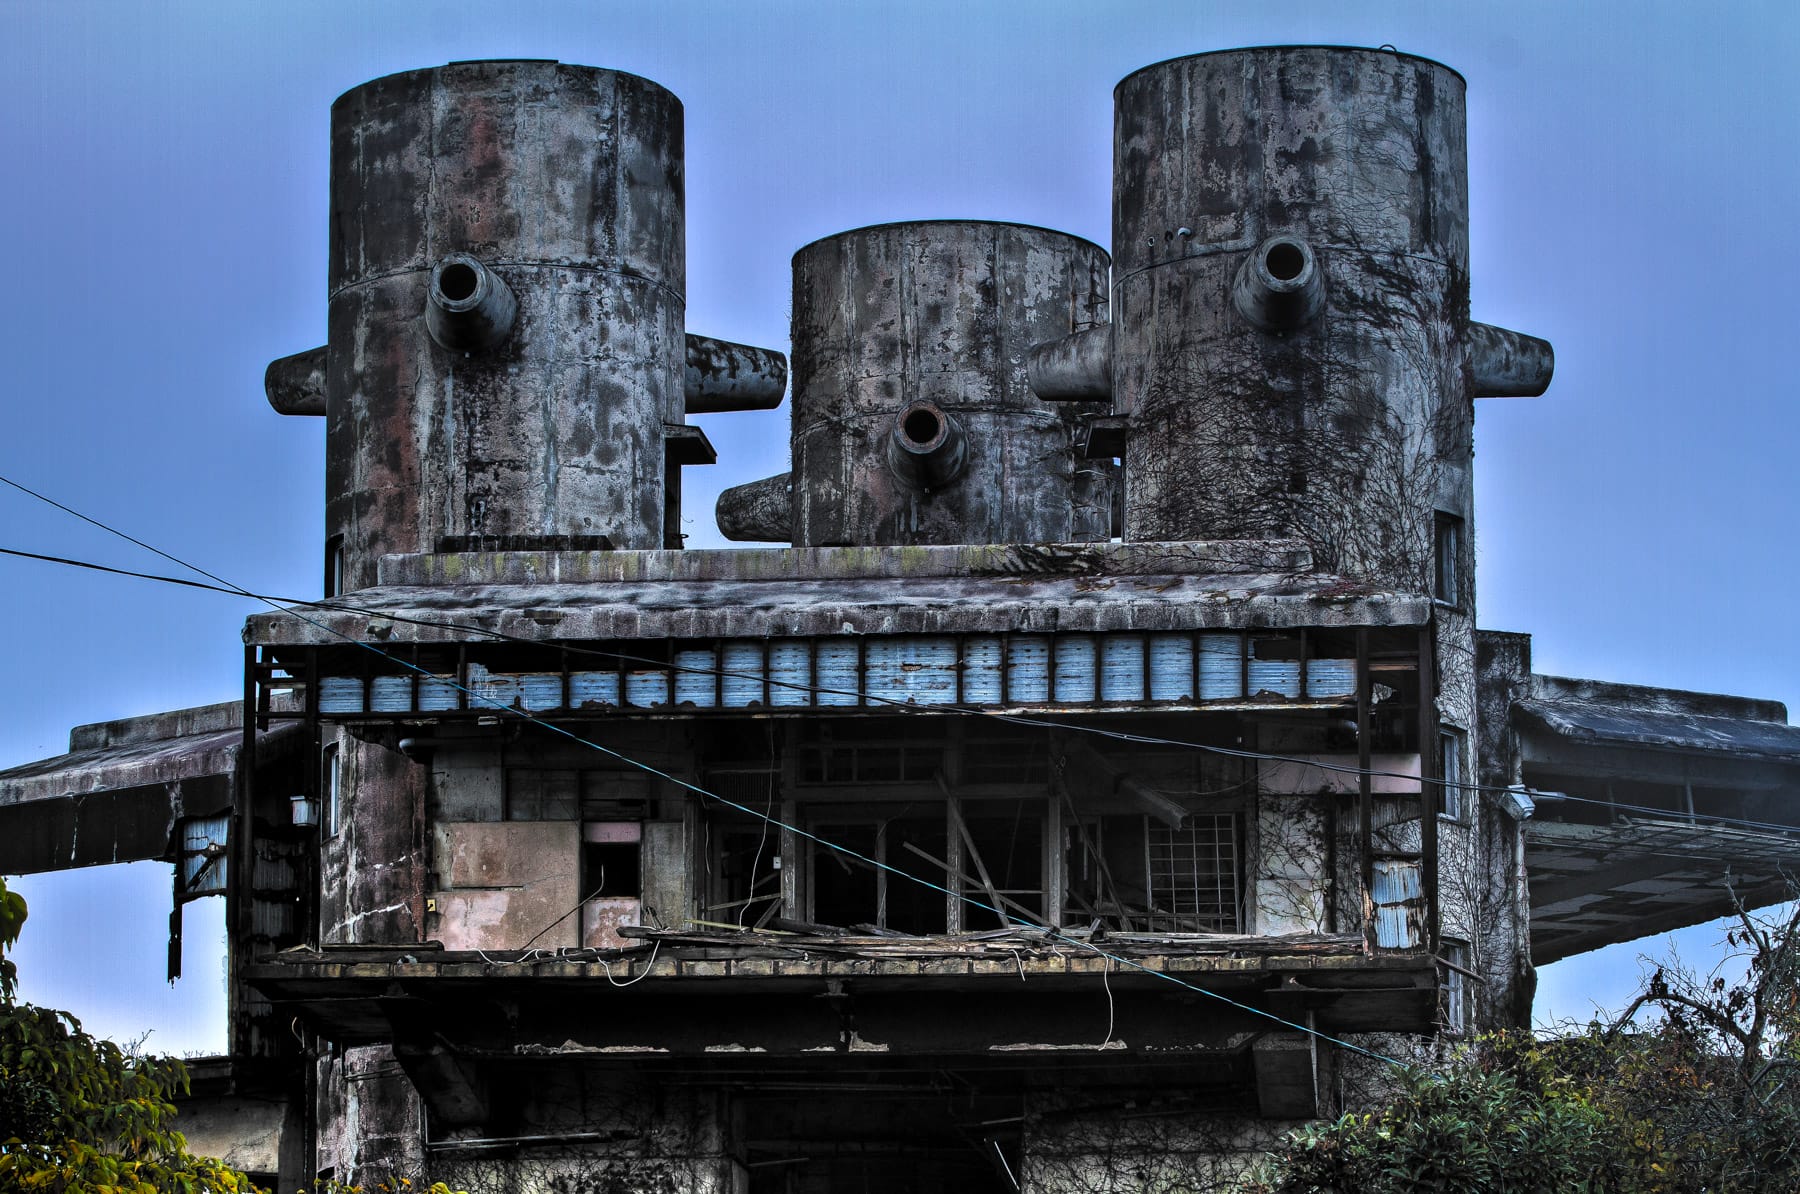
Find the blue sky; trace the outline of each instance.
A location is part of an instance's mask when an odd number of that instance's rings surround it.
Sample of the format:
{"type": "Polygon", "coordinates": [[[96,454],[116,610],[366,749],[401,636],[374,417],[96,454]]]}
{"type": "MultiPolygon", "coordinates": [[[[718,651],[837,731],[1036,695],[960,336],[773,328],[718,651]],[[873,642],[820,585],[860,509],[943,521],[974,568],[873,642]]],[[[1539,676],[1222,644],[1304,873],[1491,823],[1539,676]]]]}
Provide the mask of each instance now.
{"type": "MultiPolygon", "coordinates": [[[[1449,63],[1468,77],[1474,317],[1551,339],[1558,377],[1543,400],[1483,400],[1477,414],[1479,601],[1482,626],[1533,632],[1538,671],[1800,700],[1800,651],[1789,615],[1800,498],[1791,470],[1799,416],[1787,355],[1800,244],[1800,154],[1794,151],[1800,10],[1790,4],[1564,3],[790,3],[98,3],[0,0],[0,404],[0,471],[254,590],[304,596],[317,592],[323,476],[321,422],[273,415],[260,394],[267,361],[323,342],[328,108],[334,96],[372,76],[464,58],[541,57],[628,70],[669,86],[686,104],[690,330],[785,349],[792,252],[819,236],[878,221],[941,216],[1017,220],[1109,240],[1111,87],[1136,67],[1188,52],[1264,43],[1390,44],[1449,63]]],[[[231,698],[240,684],[243,601],[0,559],[0,767],[62,752],[71,724],[231,698]]],[[[178,1052],[222,1043],[217,915],[191,912],[187,977],[171,993],[161,982],[168,868],[140,865],[23,881],[34,911],[19,958],[29,998],[74,1009],[99,1030],[178,1052]]],[[[717,543],[710,512],[717,489],[785,468],[784,413],[700,418],[722,460],[690,475],[690,544],[717,543]]],[[[0,493],[0,545],[163,571],[162,562],[10,492],[0,493]]],[[[1624,1001],[1647,943],[1549,968],[1539,1010],[1565,1016],[1624,1001]]],[[[1685,934],[1683,956],[1709,960],[1718,932],[1685,934]]]]}

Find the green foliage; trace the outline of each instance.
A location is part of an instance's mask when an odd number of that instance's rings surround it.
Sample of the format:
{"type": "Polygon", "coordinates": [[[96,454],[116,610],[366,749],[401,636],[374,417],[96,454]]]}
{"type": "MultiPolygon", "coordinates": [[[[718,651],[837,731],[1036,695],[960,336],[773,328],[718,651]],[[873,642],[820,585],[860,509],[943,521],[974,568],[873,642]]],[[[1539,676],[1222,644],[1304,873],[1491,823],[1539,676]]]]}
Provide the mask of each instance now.
{"type": "Polygon", "coordinates": [[[1642,994],[1615,1020],[1568,1027],[1545,1039],[1516,1032],[1481,1038],[1439,1073],[1402,1073],[1394,1097],[1380,1110],[1301,1128],[1239,1183],[1242,1194],[1310,1194],[1454,1189],[1602,1192],[1609,1194],[1707,1194],[1718,1191],[1800,1190],[1800,905],[1782,922],[1763,921],[1743,910],[1726,943],[1747,970],[1741,983],[1694,976],[1672,965],[1655,971],[1642,994]],[[1662,1014],[1640,1025],[1635,1018],[1646,1007],[1662,1014]]]}
{"type": "Polygon", "coordinates": [[[3,953],[16,941],[28,913],[23,899],[0,882],[0,1191],[42,1191],[46,1194],[207,1194],[254,1191],[249,1179],[215,1160],[188,1155],[184,1138],[173,1126],[173,1097],[187,1088],[187,1071],[177,1059],[129,1056],[113,1042],[94,1038],[69,1014],[16,1001],[16,969],[3,953]]]}

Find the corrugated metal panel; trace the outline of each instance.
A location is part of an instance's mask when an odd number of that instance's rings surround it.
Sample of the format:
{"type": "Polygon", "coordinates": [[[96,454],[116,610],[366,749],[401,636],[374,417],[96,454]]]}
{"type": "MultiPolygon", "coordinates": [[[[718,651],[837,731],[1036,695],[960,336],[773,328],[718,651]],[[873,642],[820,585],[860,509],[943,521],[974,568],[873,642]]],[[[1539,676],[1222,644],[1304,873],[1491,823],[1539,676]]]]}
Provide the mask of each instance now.
{"type": "Polygon", "coordinates": [[[997,636],[975,636],[964,640],[963,702],[974,705],[997,705],[1002,703],[1002,640],[997,636]]]}
{"type": "Polygon", "coordinates": [[[859,641],[853,640],[825,640],[817,643],[816,675],[819,689],[812,698],[817,705],[834,707],[853,706],[859,704],[860,678],[858,669],[860,657],[859,641]]]}
{"type": "Polygon", "coordinates": [[[1373,893],[1376,943],[1379,948],[1402,949],[1419,948],[1422,944],[1423,889],[1419,862],[1415,860],[1390,860],[1376,860],[1373,864],[1373,893]]]}
{"type": "Polygon", "coordinates": [[[320,682],[320,711],[327,713],[359,713],[363,711],[363,685],[361,680],[356,678],[324,677],[320,682]]]}
{"type": "Polygon", "coordinates": [[[1346,697],[1355,695],[1356,683],[1355,661],[1351,659],[1314,659],[1307,662],[1307,695],[1314,698],[1329,697],[1346,697]]]}
{"type": "Polygon", "coordinates": [[[419,709],[426,711],[445,711],[458,709],[460,693],[454,677],[433,677],[422,677],[419,682],[419,709]]]}
{"type": "Polygon", "coordinates": [[[534,673],[521,676],[519,687],[519,702],[527,711],[538,712],[556,709],[563,706],[562,675],[554,673],[534,673]]]}
{"type": "Polygon", "coordinates": [[[617,673],[608,671],[577,671],[570,675],[570,699],[573,707],[578,708],[590,705],[616,706],[620,704],[620,679],[617,673]]]}
{"type": "Polygon", "coordinates": [[[1050,699],[1050,641],[1047,636],[1033,635],[1016,635],[1007,640],[1007,659],[1006,664],[1007,698],[1012,703],[1044,703],[1050,699]]]}
{"type": "MultiPolygon", "coordinates": [[[[1269,653],[1296,657],[1244,660],[1245,639],[1237,633],[1124,633],[983,636],[916,635],[748,640],[678,648],[671,664],[641,664],[627,671],[572,672],[567,697],[571,708],[595,706],[738,708],[758,706],[844,708],[898,702],[922,705],[1083,704],[1194,700],[1239,700],[1248,695],[1299,698],[1301,669],[1297,636],[1264,635],[1256,641],[1269,653]]],[[[561,672],[498,672],[474,663],[468,668],[469,709],[516,708],[543,713],[563,707],[564,687],[561,672]]],[[[1355,661],[1319,658],[1306,664],[1306,695],[1317,700],[1347,700],[1355,694],[1355,661]]],[[[364,681],[355,677],[325,677],[320,683],[322,713],[340,715],[363,713],[364,681]]],[[[416,679],[404,674],[374,677],[371,687],[373,712],[408,713],[416,679]]],[[[418,711],[446,711],[463,706],[454,678],[434,675],[416,680],[418,711]]]]}
{"type": "Polygon", "coordinates": [[[1097,697],[1097,650],[1094,637],[1086,635],[1062,635],[1054,639],[1054,698],[1059,703],[1090,703],[1097,697]]]}
{"type": "Polygon", "coordinates": [[[472,664],[468,671],[468,687],[471,693],[470,700],[471,707],[490,708],[510,708],[518,703],[520,695],[520,676],[510,673],[492,673],[480,664],[472,664]]]}
{"type": "Polygon", "coordinates": [[[640,708],[651,708],[668,705],[671,693],[671,681],[669,672],[660,668],[646,667],[633,669],[625,673],[624,690],[625,704],[640,708]]]}
{"type": "Polygon", "coordinates": [[[1121,701],[1140,702],[1146,699],[1145,686],[1145,637],[1137,634],[1114,634],[1101,637],[1101,699],[1105,701],[1121,701]]]}
{"type": "Polygon", "coordinates": [[[1200,635],[1200,696],[1202,700],[1232,699],[1243,695],[1242,655],[1243,641],[1239,635],[1209,633],[1200,635]]]}
{"type": "Polygon", "coordinates": [[[723,649],[722,667],[725,673],[721,679],[722,702],[725,707],[738,708],[762,703],[763,699],[763,650],[761,642],[740,640],[726,643],[723,649]]]}
{"type": "Polygon", "coordinates": [[[681,649],[675,653],[674,700],[677,705],[691,705],[704,708],[717,706],[717,680],[714,673],[720,665],[716,654],[711,649],[681,649]]]}
{"type": "Polygon", "coordinates": [[[953,704],[956,700],[957,643],[950,637],[905,637],[870,639],[867,645],[867,691],[872,698],[931,705],[953,704]]]}
{"type": "Polygon", "coordinates": [[[1252,658],[1249,663],[1249,694],[1270,693],[1281,696],[1298,697],[1300,689],[1300,663],[1296,660],[1260,660],[1252,658]]]}
{"type": "Polygon", "coordinates": [[[1192,636],[1186,634],[1167,633],[1152,635],[1149,643],[1150,665],[1150,699],[1161,701],[1176,701],[1192,699],[1194,691],[1194,664],[1195,648],[1192,636]]]}
{"type": "Polygon", "coordinates": [[[809,642],[802,640],[779,640],[770,644],[769,655],[770,685],[770,705],[777,707],[806,706],[812,704],[811,681],[811,651],[809,642]]]}
{"type": "Polygon", "coordinates": [[[371,686],[371,706],[374,712],[406,712],[413,708],[412,679],[410,675],[398,676],[380,676],[373,679],[371,686]]]}
{"type": "Polygon", "coordinates": [[[181,890],[187,894],[211,894],[225,892],[228,855],[228,835],[230,816],[227,812],[214,817],[189,819],[181,823],[181,890]]]}

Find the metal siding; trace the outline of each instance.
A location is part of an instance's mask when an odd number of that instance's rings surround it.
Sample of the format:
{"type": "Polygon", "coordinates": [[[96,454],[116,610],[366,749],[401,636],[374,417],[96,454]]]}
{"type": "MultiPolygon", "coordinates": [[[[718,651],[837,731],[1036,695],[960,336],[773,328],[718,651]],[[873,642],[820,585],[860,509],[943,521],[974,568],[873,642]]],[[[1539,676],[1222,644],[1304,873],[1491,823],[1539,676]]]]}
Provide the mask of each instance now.
{"type": "Polygon", "coordinates": [[[771,643],[769,648],[770,704],[776,707],[804,706],[811,704],[811,643],[800,640],[782,640],[771,643]]]}
{"type": "Polygon", "coordinates": [[[859,703],[858,693],[861,688],[859,672],[860,644],[858,640],[840,640],[816,640],[816,672],[819,691],[810,695],[815,704],[834,707],[854,706],[859,703]]]}
{"type": "Polygon", "coordinates": [[[1002,640],[997,636],[976,636],[965,640],[963,646],[963,702],[972,705],[998,705],[1002,699],[1002,640]]]}
{"type": "Polygon", "coordinates": [[[625,675],[624,694],[626,704],[643,709],[667,705],[670,699],[671,687],[669,671],[658,668],[639,668],[628,671],[625,675]]]}
{"type": "Polygon", "coordinates": [[[570,680],[570,702],[576,709],[589,705],[602,705],[617,706],[621,703],[620,679],[617,673],[606,671],[582,671],[572,673],[570,680]]]}
{"type": "Polygon", "coordinates": [[[1234,699],[1242,696],[1242,638],[1234,633],[1208,633],[1200,635],[1200,699],[1205,700],[1234,699]]]}
{"type": "Polygon", "coordinates": [[[411,675],[383,676],[374,678],[371,687],[371,709],[376,712],[407,712],[413,708],[412,681],[411,675]]]}
{"type": "Polygon", "coordinates": [[[521,676],[519,686],[519,700],[523,708],[534,713],[562,708],[563,700],[562,676],[556,673],[534,673],[521,676]]]}
{"type": "Polygon", "coordinates": [[[684,649],[676,652],[674,659],[676,670],[674,676],[674,700],[677,705],[686,704],[701,708],[711,708],[717,705],[716,672],[720,666],[715,652],[710,649],[684,649]]]}
{"type": "Polygon", "coordinates": [[[1420,863],[1416,860],[1388,860],[1376,860],[1373,866],[1373,899],[1375,907],[1376,945],[1381,948],[1398,949],[1418,948],[1422,943],[1420,930],[1423,901],[1423,889],[1420,863]]]}
{"type": "Polygon", "coordinates": [[[721,688],[723,707],[740,708],[762,703],[763,698],[763,651],[761,642],[750,640],[726,642],[723,649],[721,688]]]}
{"type": "Polygon", "coordinates": [[[320,712],[325,713],[359,713],[363,711],[363,682],[358,678],[327,677],[320,680],[320,712]]]}
{"type": "Polygon", "coordinates": [[[1145,684],[1145,637],[1137,634],[1116,634],[1101,637],[1101,699],[1110,702],[1140,702],[1146,699],[1145,684]]]}
{"type": "Polygon", "coordinates": [[[1356,664],[1354,659],[1311,659],[1307,664],[1306,696],[1311,697],[1352,697],[1356,690],[1356,664]]]}
{"type": "Polygon", "coordinates": [[[1007,643],[1006,684],[1007,695],[1012,703],[1040,703],[1050,698],[1050,641],[1047,636],[1033,635],[1013,636],[1007,643]]]}
{"type": "Polygon", "coordinates": [[[1150,699],[1162,701],[1178,701],[1191,699],[1194,694],[1194,643],[1191,635],[1176,633],[1153,634],[1149,640],[1150,672],[1150,699]]]}
{"type": "Polygon", "coordinates": [[[1094,637],[1086,635],[1057,636],[1055,642],[1054,665],[1054,696],[1057,703],[1085,703],[1095,701],[1097,694],[1097,649],[1094,637]]]}
{"type": "Polygon", "coordinates": [[[214,817],[185,820],[181,827],[181,889],[186,894],[207,894],[224,892],[226,888],[228,855],[222,852],[210,858],[205,853],[210,846],[220,852],[227,849],[230,815],[226,813],[214,817]]]}

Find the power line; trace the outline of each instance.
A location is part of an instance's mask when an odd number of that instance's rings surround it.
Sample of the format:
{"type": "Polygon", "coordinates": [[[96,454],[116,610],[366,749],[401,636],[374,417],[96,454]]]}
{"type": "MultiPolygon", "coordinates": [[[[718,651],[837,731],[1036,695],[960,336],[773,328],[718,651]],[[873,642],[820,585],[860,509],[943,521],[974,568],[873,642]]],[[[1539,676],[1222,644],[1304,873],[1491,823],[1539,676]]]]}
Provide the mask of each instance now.
{"type": "MultiPolygon", "coordinates": [[[[1007,920],[1010,915],[972,897],[910,873],[720,795],[522,710],[501,704],[451,680],[452,684],[471,698],[599,752],[646,773],[768,823],[875,868],[909,880],[1007,920]]],[[[1051,927],[1026,923],[1034,931],[1120,964],[1287,1028],[1399,1068],[1406,1064],[1375,1051],[1239,1001],[1100,948],[1091,942],[1070,937],[1051,927]]],[[[0,475],[0,481],[225,586],[228,591],[248,597],[256,595],[207,571],[153,547],[0,475]]],[[[266,597],[257,599],[352,644],[391,659],[378,648],[276,605],[266,597]]],[[[433,674],[410,661],[393,660],[427,677],[433,674]]]]}

